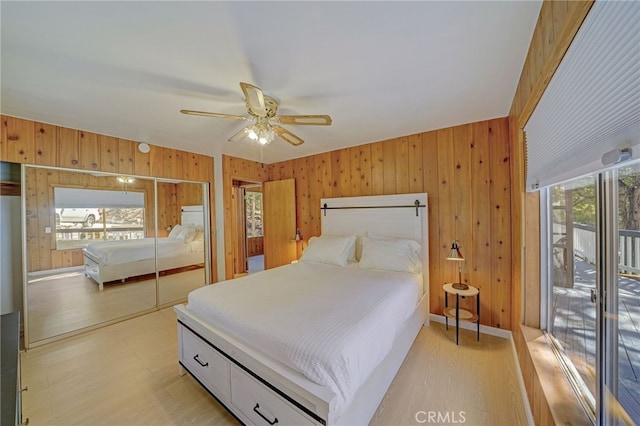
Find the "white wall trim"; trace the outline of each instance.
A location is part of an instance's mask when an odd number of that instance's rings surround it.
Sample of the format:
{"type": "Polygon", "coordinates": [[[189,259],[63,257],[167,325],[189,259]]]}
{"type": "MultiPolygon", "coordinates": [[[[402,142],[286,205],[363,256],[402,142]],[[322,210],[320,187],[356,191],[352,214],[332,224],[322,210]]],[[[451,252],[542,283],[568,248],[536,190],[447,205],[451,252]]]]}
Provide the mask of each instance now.
{"type": "Polygon", "coordinates": [[[214,204],[215,208],[216,240],[216,249],[217,277],[212,277],[212,279],[218,282],[226,280],[225,261],[225,246],[224,223],[224,199],[222,156],[220,155],[213,156],[214,166],[214,204]]]}
{"type": "MultiPolygon", "coordinates": [[[[501,329],[493,327],[487,326],[480,324],[480,332],[484,334],[490,335],[506,339],[511,339],[511,332],[508,330],[501,329]]],[[[470,330],[476,332],[477,328],[477,324],[465,321],[460,321],[460,329],[470,330]]],[[[434,314],[430,314],[430,318],[434,321],[445,325],[445,317],[442,315],[434,314]]],[[[449,326],[453,326],[455,329],[455,320],[449,319],[449,326]]]]}

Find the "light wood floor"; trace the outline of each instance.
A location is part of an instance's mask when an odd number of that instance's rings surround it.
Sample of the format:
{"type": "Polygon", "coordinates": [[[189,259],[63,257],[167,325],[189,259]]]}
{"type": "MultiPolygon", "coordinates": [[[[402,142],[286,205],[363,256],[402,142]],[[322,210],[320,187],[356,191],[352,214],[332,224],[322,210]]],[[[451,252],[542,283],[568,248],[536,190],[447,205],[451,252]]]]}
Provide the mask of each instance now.
{"type": "MultiPolygon", "coordinates": [[[[28,306],[29,342],[35,342],[87,327],[113,320],[154,308],[156,303],[156,286],[155,277],[146,277],[130,279],[123,283],[117,282],[104,285],[104,289],[100,291],[96,282],[85,276],[82,270],[30,277],[27,287],[28,306]]],[[[205,284],[205,270],[201,268],[161,275],[158,285],[158,295],[159,305],[179,302],[186,299],[187,293],[205,284]]]]}
{"type": "MultiPolygon", "coordinates": [[[[23,385],[30,389],[23,393],[23,412],[32,425],[225,425],[236,423],[189,375],[179,376],[177,362],[177,337],[175,314],[169,308],[74,337],[35,348],[21,354],[23,385]]],[[[482,334],[480,342],[476,342],[474,332],[461,330],[460,346],[455,345],[455,330],[446,331],[442,324],[433,323],[429,328],[423,328],[372,421],[373,425],[417,425],[416,416],[424,422],[432,411],[435,421],[425,424],[443,424],[464,423],[470,425],[513,425],[526,424],[525,411],[520,393],[509,341],[482,334]]]]}

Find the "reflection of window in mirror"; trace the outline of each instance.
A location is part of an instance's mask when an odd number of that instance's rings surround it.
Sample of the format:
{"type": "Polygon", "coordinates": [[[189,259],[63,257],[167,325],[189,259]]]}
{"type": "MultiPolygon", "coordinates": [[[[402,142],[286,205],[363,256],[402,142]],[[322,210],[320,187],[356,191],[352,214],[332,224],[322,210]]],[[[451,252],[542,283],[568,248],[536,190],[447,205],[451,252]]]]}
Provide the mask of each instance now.
{"type": "Polygon", "coordinates": [[[56,250],[85,247],[90,243],[97,241],[112,240],[124,240],[145,238],[145,198],[143,192],[71,188],[55,187],[54,191],[56,235],[56,250]]]}

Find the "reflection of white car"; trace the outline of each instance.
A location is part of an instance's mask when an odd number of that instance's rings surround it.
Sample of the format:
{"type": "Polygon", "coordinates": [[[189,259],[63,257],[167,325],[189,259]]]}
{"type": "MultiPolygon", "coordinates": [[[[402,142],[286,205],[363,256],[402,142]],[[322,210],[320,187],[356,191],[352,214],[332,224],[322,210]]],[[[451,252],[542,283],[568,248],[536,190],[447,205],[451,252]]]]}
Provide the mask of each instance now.
{"type": "Polygon", "coordinates": [[[99,209],[91,208],[56,208],[56,224],[65,223],[81,223],[90,228],[100,217],[99,209]]]}

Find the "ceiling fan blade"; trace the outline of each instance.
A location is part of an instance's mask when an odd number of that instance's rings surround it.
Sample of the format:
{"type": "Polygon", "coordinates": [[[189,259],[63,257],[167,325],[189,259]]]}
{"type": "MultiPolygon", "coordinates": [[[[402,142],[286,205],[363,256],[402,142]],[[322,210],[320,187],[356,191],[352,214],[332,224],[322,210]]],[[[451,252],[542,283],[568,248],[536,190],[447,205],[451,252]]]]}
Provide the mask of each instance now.
{"type": "Polygon", "coordinates": [[[272,126],[272,127],[279,137],[289,143],[295,146],[298,146],[304,143],[304,140],[303,140],[294,134],[282,127],[276,125],[272,126]]]}
{"type": "Polygon", "coordinates": [[[248,83],[240,82],[240,85],[244,94],[249,108],[251,112],[260,117],[263,117],[267,115],[266,105],[265,104],[264,95],[261,89],[248,83]]]}
{"type": "Polygon", "coordinates": [[[184,114],[193,115],[208,116],[210,117],[223,118],[241,120],[246,120],[247,117],[236,115],[220,113],[207,112],[203,111],[197,111],[183,109],[179,111],[184,114]]]}
{"type": "Polygon", "coordinates": [[[245,138],[247,136],[248,132],[248,127],[245,127],[241,129],[235,134],[228,139],[229,142],[238,142],[245,138]]]}
{"type": "Polygon", "coordinates": [[[291,116],[276,116],[273,120],[278,122],[282,124],[291,125],[332,125],[332,118],[328,115],[293,115],[291,116]]]}

